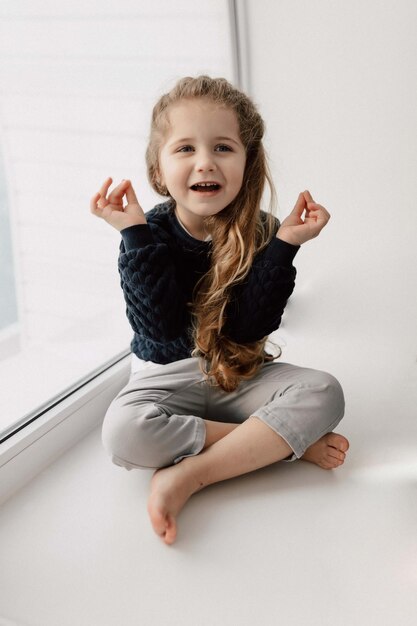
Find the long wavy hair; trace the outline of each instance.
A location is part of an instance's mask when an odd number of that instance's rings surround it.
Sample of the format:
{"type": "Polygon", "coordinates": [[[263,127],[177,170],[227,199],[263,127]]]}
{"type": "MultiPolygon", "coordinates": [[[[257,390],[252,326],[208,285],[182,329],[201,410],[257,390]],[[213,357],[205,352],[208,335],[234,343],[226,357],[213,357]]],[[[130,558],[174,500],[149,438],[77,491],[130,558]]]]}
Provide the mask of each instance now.
{"type": "Polygon", "coordinates": [[[276,194],[262,141],[265,129],[264,123],[255,105],[249,97],[234,87],[225,79],[202,75],[197,77],[185,77],[179,80],[172,90],[162,96],[153,108],[150,135],[146,155],[148,179],[153,189],[160,195],[171,197],[168,190],[160,181],[159,154],[169,127],[169,107],[185,99],[202,99],[233,110],[237,117],[241,140],[246,150],[246,160],[242,186],[236,198],[219,213],[204,218],[204,226],[211,235],[212,243],[210,269],[196,284],[189,307],[192,315],[192,338],[195,346],[190,356],[199,357],[200,368],[210,386],[220,386],[226,392],[236,391],[242,379],[253,378],[266,361],[272,361],[282,353],[279,347],[277,356],[273,356],[264,351],[268,335],[252,343],[238,344],[221,331],[226,323],[226,311],[233,287],[244,280],[250,270],[254,257],[265,248],[276,232],[278,221],[273,212],[276,201],[276,194]],[[270,190],[269,212],[261,212],[261,203],[266,182],[270,190]]]}

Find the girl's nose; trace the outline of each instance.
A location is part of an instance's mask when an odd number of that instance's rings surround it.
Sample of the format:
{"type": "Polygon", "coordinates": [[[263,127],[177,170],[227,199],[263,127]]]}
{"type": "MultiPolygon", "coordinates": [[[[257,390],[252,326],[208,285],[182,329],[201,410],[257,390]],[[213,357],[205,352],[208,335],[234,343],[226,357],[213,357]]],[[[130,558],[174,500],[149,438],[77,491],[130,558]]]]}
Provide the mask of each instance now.
{"type": "Polygon", "coordinates": [[[196,154],[196,171],[212,171],[216,169],[216,166],[214,156],[211,152],[207,151],[202,151],[196,154]]]}

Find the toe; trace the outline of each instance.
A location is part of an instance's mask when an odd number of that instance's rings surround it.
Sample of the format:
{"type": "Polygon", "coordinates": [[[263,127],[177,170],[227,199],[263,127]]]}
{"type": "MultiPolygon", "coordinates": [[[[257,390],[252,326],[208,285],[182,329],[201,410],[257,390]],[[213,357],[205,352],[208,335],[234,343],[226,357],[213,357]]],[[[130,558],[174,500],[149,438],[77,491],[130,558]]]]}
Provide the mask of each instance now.
{"type": "Polygon", "coordinates": [[[339,449],[346,453],[348,450],[350,445],[348,440],[344,437],[343,437],[339,444],[339,449]]]}
{"type": "Polygon", "coordinates": [[[167,522],[164,514],[157,510],[149,508],[149,512],[152,525],[155,532],[162,537],[164,537],[167,529],[167,522]]]}
{"type": "Polygon", "coordinates": [[[334,459],[338,460],[342,462],[344,461],[346,456],[345,453],[335,448],[329,446],[328,451],[328,456],[332,458],[332,460],[334,459]]]}
{"type": "Polygon", "coordinates": [[[176,536],[177,532],[175,519],[172,515],[168,513],[167,515],[166,522],[165,534],[164,539],[165,543],[170,544],[174,543],[176,536]]]}
{"type": "Polygon", "coordinates": [[[331,463],[327,461],[323,461],[318,465],[322,468],[328,470],[334,469],[336,467],[335,464],[331,463]]]}
{"type": "Polygon", "coordinates": [[[329,459],[327,462],[327,469],[334,469],[342,465],[343,461],[342,461],[335,459],[329,459]]]}
{"type": "Polygon", "coordinates": [[[349,442],[344,436],[337,433],[329,433],[327,437],[326,443],[331,446],[345,453],[349,447],[349,442]]]}

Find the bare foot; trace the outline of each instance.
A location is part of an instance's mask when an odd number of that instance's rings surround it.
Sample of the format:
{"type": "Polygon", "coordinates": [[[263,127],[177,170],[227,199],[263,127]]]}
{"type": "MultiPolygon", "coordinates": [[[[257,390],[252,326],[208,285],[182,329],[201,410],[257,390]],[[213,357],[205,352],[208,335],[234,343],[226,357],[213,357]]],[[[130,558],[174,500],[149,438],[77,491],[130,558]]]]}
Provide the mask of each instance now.
{"type": "Polygon", "coordinates": [[[343,464],[349,447],[349,441],[342,435],[335,433],[327,433],[307,449],[301,459],[307,461],[314,463],[324,469],[333,469],[343,464]]]}
{"type": "Polygon", "coordinates": [[[167,544],[171,544],[175,541],[177,533],[177,528],[176,519],[178,514],[192,494],[199,490],[202,487],[186,472],[186,458],[179,463],[165,468],[157,469],[151,480],[151,491],[148,503],[148,511],[152,525],[155,531],[163,540],[167,544]]]}

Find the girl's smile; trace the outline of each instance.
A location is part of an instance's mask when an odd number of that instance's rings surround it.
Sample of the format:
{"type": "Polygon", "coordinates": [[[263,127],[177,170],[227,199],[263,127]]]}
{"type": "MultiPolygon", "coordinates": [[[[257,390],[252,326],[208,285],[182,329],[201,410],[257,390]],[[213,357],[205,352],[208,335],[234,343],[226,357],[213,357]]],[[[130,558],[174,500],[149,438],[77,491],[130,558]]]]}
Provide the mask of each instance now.
{"type": "Polygon", "coordinates": [[[176,202],[176,211],[181,221],[195,237],[204,239],[206,235],[203,218],[220,212],[236,198],[242,186],[246,160],[246,152],[240,137],[238,122],[235,112],[203,99],[183,101],[171,107],[169,111],[169,129],[160,153],[159,161],[160,179],[176,202]]]}
{"type": "Polygon", "coordinates": [[[221,187],[217,182],[211,181],[205,181],[194,184],[190,188],[201,195],[208,196],[214,195],[220,191],[221,187]]]}

